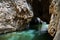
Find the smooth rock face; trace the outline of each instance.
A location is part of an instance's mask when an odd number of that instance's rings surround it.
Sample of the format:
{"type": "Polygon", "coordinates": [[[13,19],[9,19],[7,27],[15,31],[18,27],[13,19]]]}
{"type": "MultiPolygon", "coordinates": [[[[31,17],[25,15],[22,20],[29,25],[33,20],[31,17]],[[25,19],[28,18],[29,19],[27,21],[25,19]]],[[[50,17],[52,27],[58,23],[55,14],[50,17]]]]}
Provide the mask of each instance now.
{"type": "Polygon", "coordinates": [[[57,31],[55,36],[53,40],[60,40],[60,30],[58,31],[57,31]]]}
{"type": "Polygon", "coordinates": [[[0,3],[0,33],[4,33],[12,31],[21,30],[25,28],[26,24],[30,21],[31,21],[32,16],[33,18],[33,13],[30,9],[26,1],[27,0],[1,0],[0,3]]]}

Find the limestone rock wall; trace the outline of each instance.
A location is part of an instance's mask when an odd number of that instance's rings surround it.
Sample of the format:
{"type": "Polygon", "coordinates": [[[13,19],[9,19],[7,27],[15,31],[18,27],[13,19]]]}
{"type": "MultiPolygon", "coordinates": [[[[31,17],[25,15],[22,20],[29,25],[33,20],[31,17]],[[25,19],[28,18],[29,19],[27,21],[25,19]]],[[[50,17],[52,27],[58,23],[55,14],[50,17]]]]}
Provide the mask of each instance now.
{"type": "Polygon", "coordinates": [[[27,3],[26,0],[0,0],[0,33],[4,33],[12,31],[21,30],[25,28],[26,24],[30,21],[31,21],[32,16],[33,18],[33,13],[27,3]]]}
{"type": "Polygon", "coordinates": [[[60,34],[60,0],[52,0],[52,2],[50,6],[50,9],[49,10],[52,15],[51,18],[48,31],[52,37],[53,35],[54,37],[54,39],[52,40],[60,40],[59,36],[60,34]]]}

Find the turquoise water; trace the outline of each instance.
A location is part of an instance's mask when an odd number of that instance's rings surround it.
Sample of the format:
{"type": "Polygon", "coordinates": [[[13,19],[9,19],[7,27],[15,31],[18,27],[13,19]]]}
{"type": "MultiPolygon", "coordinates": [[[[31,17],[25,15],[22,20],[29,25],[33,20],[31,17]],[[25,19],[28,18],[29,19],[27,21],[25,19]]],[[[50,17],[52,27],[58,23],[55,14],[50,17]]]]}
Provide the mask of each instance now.
{"type": "MultiPolygon", "coordinates": [[[[47,32],[45,32],[44,31],[41,33],[41,32],[35,30],[31,30],[31,29],[30,30],[26,30],[21,32],[12,32],[12,33],[7,33],[7,34],[0,35],[0,40],[51,40],[51,38],[49,37],[47,32]]],[[[41,27],[41,24],[35,26],[39,27],[38,29],[41,29],[41,30],[44,29],[45,30],[44,28],[46,27],[46,24],[43,24],[43,26],[41,27]],[[41,29],[42,28],[42,29],[41,29]]]]}
{"type": "Polygon", "coordinates": [[[35,34],[34,35],[34,30],[27,30],[29,31],[18,32],[14,32],[6,34],[0,36],[0,40],[32,40],[35,34]]]}

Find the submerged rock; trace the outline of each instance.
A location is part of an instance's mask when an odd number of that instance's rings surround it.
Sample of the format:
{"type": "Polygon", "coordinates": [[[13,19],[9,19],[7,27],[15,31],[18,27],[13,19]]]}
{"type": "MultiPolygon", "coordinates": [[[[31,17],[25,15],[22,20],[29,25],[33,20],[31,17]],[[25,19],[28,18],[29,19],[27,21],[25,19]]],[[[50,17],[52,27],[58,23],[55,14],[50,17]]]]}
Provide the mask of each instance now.
{"type": "Polygon", "coordinates": [[[32,16],[33,18],[33,13],[27,3],[26,0],[1,0],[0,3],[0,33],[4,33],[12,31],[21,30],[25,28],[26,24],[30,21],[31,21],[32,16]]]}

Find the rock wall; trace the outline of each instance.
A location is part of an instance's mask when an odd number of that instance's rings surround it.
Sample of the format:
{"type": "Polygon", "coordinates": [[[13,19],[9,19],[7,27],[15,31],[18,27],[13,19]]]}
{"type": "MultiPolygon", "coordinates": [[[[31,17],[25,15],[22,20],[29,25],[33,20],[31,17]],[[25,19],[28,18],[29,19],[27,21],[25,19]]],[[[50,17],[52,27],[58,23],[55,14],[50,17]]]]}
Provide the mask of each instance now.
{"type": "Polygon", "coordinates": [[[26,25],[29,21],[31,21],[32,16],[33,18],[33,13],[27,3],[26,0],[0,0],[0,33],[4,33],[13,31],[20,30],[24,29],[26,25]]]}
{"type": "Polygon", "coordinates": [[[52,15],[51,18],[48,31],[48,32],[51,33],[49,34],[55,38],[52,40],[60,40],[60,0],[52,0],[52,2],[50,6],[50,10],[49,10],[52,15]]]}

